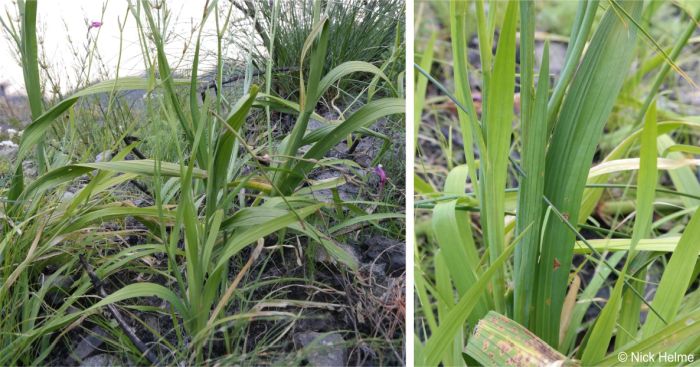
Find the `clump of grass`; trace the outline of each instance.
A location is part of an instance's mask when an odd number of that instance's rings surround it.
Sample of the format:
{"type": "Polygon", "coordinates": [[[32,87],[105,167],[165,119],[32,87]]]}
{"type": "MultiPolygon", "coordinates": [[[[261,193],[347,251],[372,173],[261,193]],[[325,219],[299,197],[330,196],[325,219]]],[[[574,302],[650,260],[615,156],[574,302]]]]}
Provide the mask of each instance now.
{"type": "MultiPolygon", "coordinates": [[[[698,327],[694,321],[681,331],[675,322],[697,312],[697,273],[683,270],[696,268],[700,247],[689,244],[698,229],[697,204],[684,195],[693,192],[683,188],[699,184],[690,167],[669,170],[669,179],[659,180],[658,170],[671,168],[663,155],[667,132],[686,137],[679,127],[696,124],[675,114],[678,124],[662,121],[653,101],[670,69],[690,80],[676,60],[688,42],[685,31],[669,53],[650,35],[653,25],[644,21],[660,8],[633,1],[580,1],[560,74],[550,86],[550,42],[543,42],[539,69],[535,64],[537,11],[534,2],[525,0],[507,3],[451,1],[448,13],[443,5],[422,8],[449,25],[449,34],[430,33],[416,66],[416,130],[420,149],[434,149],[428,143],[445,139],[440,146],[449,163],[446,176],[443,167],[433,167],[428,155],[420,158],[416,180],[419,246],[416,253],[417,333],[416,359],[428,365],[479,364],[489,365],[555,363],[592,365],[613,364],[617,354],[645,348],[696,353],[699,340],[665,339],[669,334],[685,335],[698,327]],[[629,73],[633,65],[646,63],[648,47],[658,53],[656,64],[639,72],[656,76],[649,94],[643,96],[633,86],[646,81],[637,73],[629,73]],[[602,216],[595,212],[596,203],[611,204],[622,200],[633,190],[633,215],[602,216]],[[464,160],[453,165],[453,136],[435,137],[444,121],[459,123],[464,160]],[[655,297],[645,297],[647,270],[657,264],[664,269],[655,297]],[[608,284],[611,288],[604,306],[590,318],[583,317],[600,289],[608,284]],[[437,73],[430,72],[434,63],[450,56],[435,41],[449,37],[452,69],[441,63],[437,73]],[[685,202],[671,214],[658,208],[658,202],[669,197],[685,202]],[[659,249],[670,235],[674,237],[669,261],[659,249]],[[642,124],[617,112],[629,109],[644,117],[642,124]],[[675,232],[662,231],[653,220],[674,223],[675,232]],[[438,112],[436,104],[452,106],[457,116],[438,112]],[[622,194],[600,195],[607,186],[623,188],[622,194]],[[631,132],[627,138],[617,138],[605,128],[631,132]],[[448,97],[423,96],[432,86],[448,97]],[[520,33],[518,70],[515,65],[518,24],[520,33]],[[517,341],[525,334],[543,347],[517,341]],[[610,149],[600,143],[604,138],[616,142],[610,149]],[[478,50],[469,50],[470,39],[478,40],[478,50]],[[480,98],[475,97],[474,81],[480,86],[480,98]],[[624,183],[611,185],[610,178],[622,179],[624,183]],[[478,69],[471,62],[478,51],[478,69]],[[587,275],[591,263],[596,270],[587,275]],[[680,304],[694,304],[681,310],[680,304]],[[436,114],[422,114],[427,109],[436,114]]],[[[686,153],[674,156],[677,165],[698,151],[678,147],[686,153]]],[[[695,28],[695,13],[687,28],[695,28]]]]}
{"type": "MultiPolygon", "coordinates": [[[[276,95],[293,99],[299,95],[299,81],[296,69],[303,67],[305,71],[309,70],[310,64],[299,64],[298,57],[304,47],[306,37],[316,23],[317,5],[315,1],[307,0],[296,2],[260,2],[244,0],[235,0],[234,5],[245,12],[253,26],[261,46],[254,49],[253,60],[258,70],[265,70],[268,62],[272,64],[271,70],[277,75],[274,91],[276,95]],[[271,38],[273,27],[275,37],[271,38]]],[[[329,70],[345,62],[353,60],[371,63],[378,67],[390,57],[395,38],[403,37],[405,4],[401,0],[371,0],[359,2],[328,2],[326,12],[329,20],[328,31],[333,42],[329,44],[323,63],[325,69],[329,70]]],[[[368,85],[372,79],[360,74],[340,83],[341,90],[348,93],[342,98],[351,98],[368,85]]],[[[388,75],[395,75],[403,72],[405,66],[403,60],[399,58],[386,70],[382,70],[388,75]]]]}

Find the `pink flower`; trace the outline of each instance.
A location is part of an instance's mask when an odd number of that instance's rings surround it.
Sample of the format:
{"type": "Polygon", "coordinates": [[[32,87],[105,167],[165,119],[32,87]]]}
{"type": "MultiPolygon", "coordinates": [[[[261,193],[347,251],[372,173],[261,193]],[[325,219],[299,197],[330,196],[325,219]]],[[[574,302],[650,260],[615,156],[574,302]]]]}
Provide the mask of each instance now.
{"type": "Polygon", "coordinates": [[[375,167],[374,172],[374,173],[378,175],[380,180],[380,188],[383,188],[385,184],[388,180],[386,173],[383,168],[384,167],[380,164],[375,167]]]}
{"type": "Polygon", "coordinates": [[[92,21],[89,26],[88,31],[92,29],[93,28],[100,28],[103,24],[102,22],[98,21],[92,21]]]}

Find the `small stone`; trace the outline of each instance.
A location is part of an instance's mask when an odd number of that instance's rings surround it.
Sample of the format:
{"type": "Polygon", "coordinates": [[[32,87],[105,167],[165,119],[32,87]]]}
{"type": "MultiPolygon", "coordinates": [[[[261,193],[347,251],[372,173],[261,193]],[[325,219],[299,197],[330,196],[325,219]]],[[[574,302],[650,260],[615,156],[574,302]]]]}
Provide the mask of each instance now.
{"type": "Polygon", "coordinates": [[[75,196],[75,194],[69,191],[65,191],[62,195],[60,199],[60,202],[63,203],[68,203],[72,201],[72,200],[75,196]]]}
{"type": "MultiPolygon", "coordinates": [[[[67,276],[62,275],[55,278],[49,289],[46,294],[45,298],[48,303],[55,306],[61,304],[67,296],[67,292],[71,287],[74,281],[73,277],[67,276]]],[[[44,281],[49,277],[43,277],[42,286],[45,286],[44,281]]]]}
{"type": "Polygon", "coordinates": [[[89,357],[81,362],[80,367],[110,367],[114,366],[114,367],[123,365],[119,359],[113,356],[106,354],[100,354],[89,357]]]}
{"type": "MultiPolygon", "coordinates": [[[[563,43],[555,42],[551,42],[549,50],[550,73],[556,75],[560,73],[564,66],[566,55],[566,47],[563,43]]],[[[536,46],[535,56],[537,66],[541,65],[543,55],[544,47],[544,43],[538,43],[536,46]]]]}
{"type": "Polygon", "coordinates": [[[7,140],[0,142],[0,158],[9,159],[13,159],[16,155],[16,153],[18,149],[18,145],[11,141],[7,140]]]}
{"type": "Polygon", "coordinates": [[[34,178],[38,176],[37,166],[35,162],[30,160],[26,160],[22,163],[24,175],[25,177],[34,178]]]}
{"type": "Polygon", "coordinates": [[[345,341],[339,333],[334,333],[303,332],[295,334],[294,338],[305,350],[306,358],[309,366],[316,366],[320,367],[333,366],[342,366],[346,365],[347,353],[345,346],[345,341]]]}
{"type": "Polygon", "coordinates": [[[96,155],[95,162],[103,162],[110,161],[112,158],[112,152],[108,150],[106,151],[104,151],[96,155]]]}
{"type": "Polygon", "coordinates": [[[101,328],[99,326],[95,326],[90,334],[84,337],[76,346],[73,351],[73,357],[77,359],[78,361],[83,360],[83,364],[84,366],[87,360],[86,357],[93,353],[96,349],[100,347],[103,342],[103,338],[106,336],[106,332],[101,328]]]}

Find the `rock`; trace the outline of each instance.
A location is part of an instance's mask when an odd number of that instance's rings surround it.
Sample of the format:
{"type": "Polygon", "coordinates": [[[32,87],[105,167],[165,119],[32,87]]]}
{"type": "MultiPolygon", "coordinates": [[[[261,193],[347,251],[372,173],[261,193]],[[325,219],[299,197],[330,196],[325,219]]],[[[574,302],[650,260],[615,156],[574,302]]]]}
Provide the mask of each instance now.
{"type": "Polygon", "coordinates": [[[79,367],[93,367],[122,366],[123,364],[117,357],[106,354],[99,354],[88,358],[82,361],[79,367]]]}
{"type": "Polygon", "coordinates": [[[679,109],[679,113],[686,115],[696,114],[700,112],[700,91],[694,87],[683,81],[679,81],[679,85],[678,89],[675,93],[678,98],[678,101],[683,104],[683,108],[679,109]]]}
{"type": "MultiPolygon", "coordinates": [[[[566,54],[566,45],[558,42],[551,42],[549,52],[550,70],[550,74],[559,75],[564,66],[566,54]]],[[[541,42],[537,43],[535,53],[536,63],[538,67],[541,65],[543,50],[544,52],[544,43],[541,42]]]]}
{"type": "Polygon", "coordinates": [[[325,330],[336,330],[338,327],[336,323],[338,316],[334,313],[326,311],[309,311],[304,313],[306,315],[298,320],[296,328],[298,330],[323,332],[325,330]]]}
{"type": "MultiPolygon", "coordinates": [[[[360,199],[359,194],[360,190],[357,186],[349,182],[337,187],[338,194],[343,201],[351,201],[360,199]]],[[[335,179],[341,176],[341,174],[333,169],[317,169],[308,176],[314,181],[322,181],[335,179]]],[[[316,199],[320,201],[329,202],[333,202],[333,195],[330,189],[324,189],[322,190],[314,190],[313,194],[316,199]]]]}
{"type": "Polygon", "coordinates": [[[310,132],[317,129],[324,127],[328,125],[324,123],[311,118],[308,123],[307,126],[307,132],[310,132]]]}
{"type": "Polygon", "coordinates": [[[60,200],[58,200],[62,203],[68,203],[72,201],[75,196],[75,193],[69,191],[65,191],[61,196],[60,200]]]}
{"type": "MultiPolygon", "coordinates": [[[[56,306],[61,304],[64,300],[68,293],[74,281],[73,277],[64,275],[56,277],[50,287],[46,294],[45,299],[50,305],[56,306]]],[[[43,275],[42,280],[42,286],[44,286],[44,283],[48,277],[43,275]]]]}
{"type": "Polygon", "coordinates": [[[309,366],[327,367],[328,366],[346,366],[347,352],[345,345],[345,341],[340,334],[334,332],[330,333],[306,332],[294,334],[294,340],[303,347],[306,357],[309,366]]]}
{"type": "Polygon", "coordinates": [[[7,160],[14,158],[16,154],[18,149],[18,145],[11,141],[7,140],[0,142],[0,158],[9,159],[7,160]]]}
{"type": "MultiPolygon", "coordinates": [[[[106,335],[106,333],[103,329],[96,325],[92,330],[92,332],[83,338],[77,345],[74,349],[72,354],[75,359],[79,361],[83,360],[83,367],[90,358],[86,359],[86,357],[93,353],[103,343],[103,339],[106,335]]],[[[112,357],[103,354],[101,355],[96,355],[95,357],[103,356],[112,357]]]]}
{"type": "Polygon", "coordinates": [[[384,263],[386,264],[385,270],[387,275],[397,276],[405,271],[405,248],[402,241],[383,236],[372,235],[361,239],[360,247],[367,249],[364,254],[363,260],[376,265],[384,263]]]}
{"type": "Polygon", "coordinates": [[[35,162],[30,160],[25,160],[22,164],[23,168],[24,176],[30,178],[36,178],[38,174],[37,166],[35,162]]]}
{"type": "Polygon", "coordinates": [[[96,163],[100,162],[104,162],[109,161],[112,159],[112,152],[108,150],[100,153],[95,157],[95,161],[96,163]]]}

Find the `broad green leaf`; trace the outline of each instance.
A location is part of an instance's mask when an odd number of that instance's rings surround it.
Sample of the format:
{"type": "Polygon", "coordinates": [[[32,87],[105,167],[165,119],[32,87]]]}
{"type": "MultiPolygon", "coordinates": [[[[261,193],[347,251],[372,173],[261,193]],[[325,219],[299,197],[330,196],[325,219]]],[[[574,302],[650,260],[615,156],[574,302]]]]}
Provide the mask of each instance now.
{"type": "MultiPolygon", "coordinates": [[[[547,100],[549,88],[549,42],[544,45],[542,64],[536,93],[533,99],[532,112],[524,116],[521,123],[522,145],[522,168],[526,176],[520,178],[520,186],[518,192],[518,203],[516,221],[516,234],[522,233],[529,225],[538,230],[531,230],[515,250],[514,301],[514,320],[525,326],[530,325],[530,317],[532,313],[535,285],[535,273],[540,244],[540,229],[542,224],[544,205],[542,198],[545,181],[545,172],[547,112],[547,100]]],[[[523,1],[530,9],[531,17],[534,17],[534,5],[527,1],[523,1]]]]}
{"type": "Polygon", "coordinates": [[[92,223],[99,221],[107,221],[113,219],[131,217],[154,218],[159,218],[171,220],[175,218],[174,214],[167,212],[165,217],[161,217],[162,213],[155,207],[116,206],[118,205],[111,205],[107,207],[90,211],[76,216],[72,222],[65,227],[61,229],[61,233],[70,233],[82,230],[92,223]]]}
{"type": "MultiPolygon", "coordinates": [[[[445,257],[443,251],[437,251],[433,257],[435,273],[435,285],[433,293],[438,302],[437,303],[438,318],[442,320],[446,319],[449,312],[455,305],[454,294],[449,269],[445,261],[445,257]]],[[[461,360],[461,351],[464,344],[464,331],[460,331],[454,335],[451,345],[447,349],[442,358],[442,363],[447,366],[451,366],[462,365],[461,360]]]]}
{"type": "Polygon", "coordinates": [[[228,230],[255,226],[263,224],[268,221],[283,215],[289,214],[291,212],[286,208],[271,207],[268,205],[263,205],[261,206],[244,208],[239,210],[223,222],[222,228],[228,230]]]}
{"type": "MultiPolygon", "coordinates": [[[[627,26],[616,14],[612,8],[607,10],[593,37],[565,98],[547,150],[545,195],[555,207],[570,217],[570,222],[577,223],[583,191],[597,145],[633,58],[636,42],[636,28],[627,26]]],[[[560,319],[551,315],[560,315],[564,299],[573,255],[574,234],[562,221],[554,219],[547,222],[543,238],[541,260],[537,270],[534,327],[536,334],[552,345],[558,344],[559,325],[560,319]]],[[[619,2],[634,17],[639,17],[643,3],[631,0],[619,2]]]]}
{"type": "Polygon", "coordinates": [[[464,351],[484,366],[505,366],[509,365],[530,366],[543,366],[556,365],[560,366],[577,365],[574,361],[569,361],[567,357],[548,345],[523,326],[508,318],[491,310],[477,325],[464,351]]]}
{"type": "MultiPolygon", "coordinates": [[[[219,203],[217,199],[220,190],[225,189],[229,165],[233,155],[233,151],[237,138],[233,132],[227,129],[223,129],[217,141],[212,166],[210,170],[211,181],[208,185],[207,200],[207,215],[211,216],[218,207],[219,203]]],[[[256,85],[252,85],[249,93],[241,98],[231,109],[231,111],[225,122],[230,129],[238,133],[245,122],[259,89],[256,85]]]]}
{"type": "MultiPolygon", "coordinates": [[[[640,239],[636,247],[636,251],[665,252],[674,252],[681,236],[669,236],[667,237],[640,239]]],[[[632,243],[632,239],[600,239],[596,240],[588,240],[587,242],[595,249],[599,251],[629,251],[632,243]]],[[[582,254],[587,254],[592,251],[580,241],[577,241],[575,247],[575,253],[582,254]]]]}
{"type": "Polygon", "coordinates": [[[141,297],[151,297],[155,296],[166,301],[181,315],[185,317],[189,314],[188,310],[180,297],[170,290],[161,285],[153,283],[141,282],[143,283],[138,283],[130,284],[109,295],[85,311],[93,310],[107,305],[129,299],[141,297]]]}
{"type": "Polygon", "coordinates": [[[286,181],[281,183],[277,188],[288,194],[292,192],[298,184],[315,165],[313,161],[323,158],[327,152],[350,133],[361,127],[368,126],[380,118],[391,115],[403,113],[405,108],[405,103],[403,99],[386,98],[373,101],[363,106],[335,128],[322,140],[313,145],[306,153],[301,160],[292,166],[293,175],[290,175],[286,181]]]}
{"type": "Polygon", "coordinates": [[[220,260],[216,264],[212,273],[217,271],[227,263],[230,258],[236,254],[246,246],[256,241],[260,238],[285,228],[304,219],[306,217],[314,213],[326,204],[320,203],[296,210],[295,212],[291,212],[272,219],[265,223],[243,231],[234,235],[224,244],[220,254],[216,257],[220,260]]]}
{"type": "MultiPolygon", "coordinates": [[[[432,219],[433,231],[444,258],[444,262],[455,285],[458,295],[464,295],[476,283],[478,278],[479,258],[470,227],[470,213],[456,210],[457,200],[442,202],[434,206],[432,219]]],[[[485,297],[480,296],[470,319],[475,322],[488,311],[488,304],[485,297]]]]}
{"type": "MultiPolygon", "coordinates": [[[[612,173],[621,172],[632,170],[638,170],[640,167],[640,158],[628,158],[605,162],[591,168],[588,177],[591,178],[604,175],[608,175],[612,173]]],[[[678,169],[691,166],[700,166],[700,159],[690,159],[679,157],[675,159],[656,158],[657,162],[658,168],[670,171],[678,170],[678,169]]]]}
{"type": "MultiPolygon", "coordinates": [[[[88,168],[115,172],[124,173],[133,173],[146,176],[155,176],[155,171],[156,161],[148,159],[142,160],[132,160],[105,162],[87,163],[75,164],[74,167],[88,168]]],[[[167,177],[181,177],[180,165],[176,163],[164,162],[159,162],[160,175],[167,177]]],[[[198,168],[194,168],[192,174],[194,178],[202,179],[207,178],[207,172],[198,168]]]]}
{"type": "Polygon", "coordinates": [[[580,59],[586,45],[589,40],[588,38],[592,27],[599,4],[599,0],[591,0],[579,2],[579,10],[577,14],[577,20],[572,30],[569,47],[567,47],[565,63],[554,89],[548,105],[548,126],[547,133],[551,132],[553,125],[566,91],[569,86],[579,65],[580,59]]]}
{"type": "MultiPolygon", "coordinates": [[[[304,79],[303,72],[304,68],[300,67],[300,100],[299,104],[301,113],[299,115],[290,134],[289,139],[283,147],[282,155],[288,157],[296,157],[298,149],[300,148],[302,140],[307,128],[310,117],[313,113],[319,97],[321,97],[317,89],[320,84],[321,77],[324,68],[328,44],[329,34],[328,28],[330,23],[325,15],[317,21],[305,42],[300,57],[300,65],[304,65],[306,54],[317,38],[316,46],[310,57],[309,70],[309,76],[308,81],[304,79]]],[[[276,187],[284,191],[276,194],[289,194],[294,188],[290,189],[283,183],[287,180],[289,171],[293,171],[292,168],[295,163],[294,159],[289,159],[281,166],[282,171],[276,173],[273,180],[276,187]]]]}
{"type": "Polygon", "coordinates": [[[673,152],[683,152],[695,155],[700,155],[700,147],[691,145],[678,144],[667,147],[661,154],[662,156],[666,156],[668,153],[673,152]]]}
{"type": "Polygon", "coordinates": [[[324,93],[335,83],[347,75],[354,73],[361,72],[379,76],[390,84],[392,83],[381,70],[375,66],[369,63],[361,61],[347,61],[337,66],[328,72],[320,81],[318,87],[318,91],[319,97],[324,93]]]}
{"type": "Polygon", "coordinates": [[[421,177],[414,173],[414,189],[417,194],[427,194],[432,193],[434,192],[434,188],[427,182],[421,178],[421,177]]]}
{"type": "MultiPolygon", "coordinates": [[[[38,1],[30,1],[18,2],[19,6],[25,8],[20,10],[21,15],[21,47],[22,65],[26,90],[32,119],[38,118],[44,110],[42,93],[39,70],[39,62],[38,45],[36,31],[36,22],[38,1]]],[[[36,148],[39,173],[44,173],[46,168],[45,154],[44,149],[44,142],[41,140],[37,142],[36,148]]],[[[21,170],[20,165],[17,170],[21,170]]]]}
{"type": "MultiPolygon", "coordinates": [[[[518,15],[518,2],[508,2],[504,21],[499,38],[493,68],[493,79],[486,86],[485,92],[486,96],[485,107],[482,116],[484,123],[484,136],[486,143],[486,152],[482,152],[483,156],[481,160],[480,195],[482,199],[481,215],[485,240],[492,263],[498,258],[503,250],[505,242],[504,216],[505,208],[505,191],[508,172],[508,161],[512,131],[514,99],[515,71],[516,30],[518,15]]],[[[493,280],[493,295],[496,311],[505,313],[505,269],[498,269],[493,280]]]]}
{"type": "MultiPolygon", "coordinates": [[[[471,219],[468,212],[456,210],[457,199],[436,204],[433,210],[432,221],[433,231],[440,249],[446,269],[460,296],[464,294],[477,282],[479,270],[479,257],[471,229],[471,219]]],[[[444,190],[446,194],[464,194],[468,170],[463,164],[452,169],[446,178],[444,190]]],[[[489,310],[486,296],[480,298],[469,320],[474,323],[489,310]]]]}
{"type": "Polygon", "coordinates": [[[94,170],[93,168],[68,165],[70,166],[64,166],[50,171],[39,177],[25,188],[19,200],[23,201],[27,199],[32,195],[41,193],[48,189],[55,187],[63,183],[71,181],[76,178],[94,170]]]}

